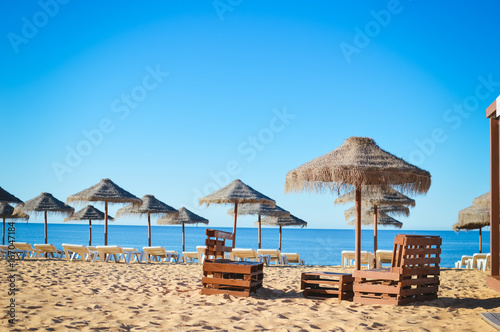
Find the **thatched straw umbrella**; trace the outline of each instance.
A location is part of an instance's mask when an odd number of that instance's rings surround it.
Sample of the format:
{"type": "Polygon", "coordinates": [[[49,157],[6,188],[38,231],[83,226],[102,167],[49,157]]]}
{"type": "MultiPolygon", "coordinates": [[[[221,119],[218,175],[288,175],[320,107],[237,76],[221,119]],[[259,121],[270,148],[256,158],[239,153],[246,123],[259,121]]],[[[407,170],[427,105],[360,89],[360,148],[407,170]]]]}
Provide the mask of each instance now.
{"type": "MultiPolygon", "coordinates": [[[[373,222],[374,228],[374,253],[376,253],[378,246],[378,215],[379,206],[387,205],[396,206],[394,205],[409,206],[415,207],[415,201],[407,196],[390,187],[382,186],[364,186],[362,189],[363,205],[373,205],[373,214],[374,218],[373,222]]],[[[351,191],[344,195],[339,197],[335,200],[335,204],[344,204],[348,202],[355,202],[355,191],[351,191]]],[[[410,210],[406,207],[408,215],[410,210]]],[[[397,212],[392,209],[390,212],[397,212]]],[[[405,209],[404,213],[406,213],[405,209]]]]}
{"type": "MultiPolygon", "coordinates": [[[[405,206],[397,205],[383,205],[377,208],[377,212],[389,213],[393,215],[404,216],[408,217],[410,213],[409,208],[405,206]]],[[[346,221],[355,216],[356,212],[355,207],[351,207],[344,212],[345,219],[346,221]]],[[[362,214],[370,213],[373,216],[375,213],[375,206],[369,206],[362,204],[362,214]]],[[[373,219],[372,222],[373,224],[373,219]]]]}
{"type": "Polygon", "coordinates": [[[192,212],[184,207],[181,207],[178,211],[178,215],[176,216],[172,214],[162,217],[157,220],[157,224],[164,225],[168,224],[173,225],[182,224],[182,239],[183,251],[185,251],[185,224],[197,224],[199,223],[208,224],[209,220],[202,217],[192,212]]]}
{"type": "Polygon", "coordinates": [[[200,205],[205,203],[207,207],[212,203],[221,204],[234,203],[234,212],[233,234],[234,238],[233,243],[233,248],[235,248],[236,230],[238,210],[238,204],[249,203],[259,203],[269,205],[273,207],[275,206],[275,201],[250,187],[242,182],[241,180],[237,179],[226,186],[204,197],[200,198],[199,203],[200,205]]]}
{"type": "Polygon", "coordinates": [[[279,249],[281,252],[282,236],[282,227],[285,226],[296,226],[307,227],[307,222],[290,214],[288,217],[277,217],[267,216],[262,219],[262,224],[272,226],[279,226],[279,249]]]}
{"type": "Polygon", "coordinates": [[[19,204],[23,204],[23,202],[19,199],[13,195],[9,193],[2,188],[0,186],[0,203],[8,203],[19,204]]]}
{"type": "MultiPolygon", "coordinates": [[[[386,214],[385,212],[378,211],[378,225],[387,226],[392,226],[398,228],[402,228],[403,223],[386,214]]],[[[369,213],[362,214],[362,217],[361,221],[362,225],[372,225],[373,223],[373,216],[374,212],[367,212],[369,213]]],[[[355,220],[352,220],[347,223],[350,225],[355,225],[355,220]]]]}
{"type": "MultiPolygon", "coordinates": [[[[92,205],[87,205],[86,207],[68,217],[64,219],[65,222],[69,221],[80,220],[89,220],[89,246],[93,245],[92,244],[92,220],[104,220],[105,218],[104,213],[96,208],[92,205]]],[[[115,220],[111,216],[107,215],[108,220],[115,220]]]]}
{"type": "Polygon", "coordinates": [[[119,216],[138,214],[147,215],[148,219],[148,246],[151,246],[151,215],[161,215],[161,216],[170,214],[174,216],[178,216],[178,211],[172,207],[155,198],[153,195],[146,195],[142,197],[142,204],[139,206],[132,204],[126,206],[118,210],[116,214],[117,219],[119,216]]]}
{"type": "MultiPolygon", "coordinates": [[[[268,205],[262,204],[242,204],[238,210],[238,215],[258,215],[258,248],[261,249],[261,216],[284,217],[289,217],[291,213],[287,211],[278,206],[272,207],[268,205]]],[[[234,208],[228,209],[228,214],[234,215],[234,208]]]]}
{"type": "Polygon", "coordinates": [[[457,232],[464,229],[468,231],[472,229],[479,229],[479,252],[482,253],[482,228],[486,226],[490,226],[490,209],[489,205],[483,206],[474,204],[459,211],[458,222],[453,225],[453,229],[457,232]]]}
{"type": "Polygon", "coordinates": [[[371,138],[361,137],[352,137],[345,140],[344,144],[327,154],[317,158],[289,172],[286,177],[285,186],[285,192],[297,191],[322,191],[326,189],[340,193],[349,191],[355,188],[356,198],[355,256],[356,264],[355,269],[360,270],[361,234],[361,189],[363,185],[376,185],[393,186],[400,191],[410,193],[424,193],[428,191],[431,183],[430,173],[406,162],[402,159],[395,156],[381,149],[371,138]]]}
{"type": "Polygon", "coordinates": [[[5,245],[5,225],[6,219],[23,219],[27,220],[29,219],[29,215],[28,215],[23,212],[18,210],[6,203],[0,203],[0,216],[3,220],[2,237],[2,245],[5,245]]]}
{"type": "Polygon", "coordinates": [[[105,210],[104,214],[105,218],[105,227],[104,231],[105,235],[105,245],[107,245],[108,235],[108,203],[129,203],[142,204],[141,200],[127,191],[118,186],[109,179],[103,179],[97,184],[74,195],[68,197],[67,202],[79,202],[81,203],[95,201],[100,201],[105,203],[105,210]]]}
{"type": "Polygon", "coordinates": [[[44,192],[38,196],[30,200],[25,202],[23,206],[16,208],[24,212],[31,213],[29,212],[38,213],[44,212],[45,224],[44,230],[45,240],[45,244],[49,243],[48,242],[47,231],[47,215],[49,211],[53,214],[70,215],[74,212],[74,208],[68,205],[57,199],[49,193],[44,192]]]}

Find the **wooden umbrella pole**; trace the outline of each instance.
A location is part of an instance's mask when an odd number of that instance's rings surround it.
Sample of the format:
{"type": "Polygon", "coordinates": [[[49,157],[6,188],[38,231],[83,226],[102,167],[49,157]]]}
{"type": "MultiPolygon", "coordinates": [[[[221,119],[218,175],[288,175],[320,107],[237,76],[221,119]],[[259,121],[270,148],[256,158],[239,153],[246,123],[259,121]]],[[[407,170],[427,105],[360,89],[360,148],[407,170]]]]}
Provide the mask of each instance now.
{"type": "Polygon", "coordinates": [[[183,221],[182,223],[182,239],[183,251],[185,251],[185,225],[183,221]]]}
{"type": "Polygon", "coordinates": [[[2,245],[5,245],[5,223],[6,219],[4,216],[3,221],[3,225],[2,240],[2,245]]]}
{"type": "Polygon", "coordinates": [[[108,203],[109,202],[105,201],[105,227],[104,231],[105,235],[105,245],[109,244],[108,243],[108,203]]]}
{"type": "Polygon", "coordinates": [[[361,185],[356,185],[356,205],[355,203],[356,211],[355,236],[355,270],[360,270],[360,266],[361,258],[360,256],[361,252],[361,185]]]}
{"type": "Polygon", "coordinates": [[[44,211],[45,221],[45,225],[44,229],[45,237],[45,244],[48,244],[47,228],[47,210],[44,211]]]}
{"type": "Polygon", "coordinates": [[[482,253],[482,228],[479,228],[479,253],[482,253]]]}
{"type": "Polygon", "coordinates": [[[258,214],[258,249],[261,249],[261,214],[258,214]]]}
{"type": "Polygon", "coordinates": [[[148,246],[151,247],[151,226],[150,213],[148,213],[148,246]]]}
{"type": "Polygon", "coordinates": [[[374,251],[375,259],[374,266],[376,269],[376,255],[378,243],[378,237],[377,239],[378,233],[378,229],[377,231],[378,223],[378,207],[375,203],[374,208],[374,251]]]}
{"type": "Polygon", "coordinates": [[[282,243],[282,227],[280,224],[279,228],[280,226],[279,231],[279,251],[281,251],[282,243]]]}
{"type": "Polygon", "coordinates": [[[233,231],[233,235],[232,248],[235,248],[236,232],[237,219],[238,211],[238,204],[239,203],[235,202],[234,217],[233,231]]]}
{"type": "Polygon", "coordinates": [[[92,221],[93,220],[89,219],[89,246],[93,245],[92,244],[92,221]]]}

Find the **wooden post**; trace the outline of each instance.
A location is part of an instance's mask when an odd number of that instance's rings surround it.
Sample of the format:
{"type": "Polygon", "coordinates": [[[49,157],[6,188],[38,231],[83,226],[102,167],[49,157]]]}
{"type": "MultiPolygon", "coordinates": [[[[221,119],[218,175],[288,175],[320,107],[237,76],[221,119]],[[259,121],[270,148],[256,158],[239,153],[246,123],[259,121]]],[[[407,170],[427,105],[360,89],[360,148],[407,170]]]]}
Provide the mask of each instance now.
{"type": "Polygon", "coordinates": [[[47,210],[44,211],[45,221],[44,233],[45,235],[45,244],[48,244],[47,228],[47,210]]]}
{"type": "Polygon", "coordinates": [[[108,243],[108,203],[109,202],[105,201],[105,229],[104,227],[105,243],[103,244],[107,245],[108,243]]]}
{"type": "Polygon", "coordinates": [[[279,229],[279,249],[281,252],[282,237],[282,227],[280,224],[279,229]]]}
{"type": "Polygon", "coordinates": [[[356,185],[356,205],[355,203],[356,210],[355,233],[355,270],[360,270],[360,266],[361,260],[360,256],[361,250],[361,185],[356,185]]]}
{"type": "Polygon", "coordinates": [[[261,249],[261,214],[258,214],[258,249],[261,249]]]}
{"type": "Polygon", "coordinates": [[[148,246],[151,247],[151,224],[150,213],[148,213],[148,246]]]}
{"type": "Polygon", "coordinates": [[[233,235],[232,248],[235,248],[236,230],[237,221],[238,209],[238,204],[239,203],[235,202],[234,217],[233,231],[233,235]]]}
{"type": "Polygon", "coordinates": [[[491,195],[490,206],[490,242],[491,264],[491,276],[499,276],[499,188],[500,184],[499,177],[499,119],[491,117],[490,120],[490,153],[491,157],[490,164],[490,191],[491,195]]]}
{"type": "Polygon", "coordinates": [[[4,216],[3,221],[3,225],[2,240],[2,245],[5,245],[5,223],[6,219],[4,216]]]}
{"type": "Polygon", "coordinates": [[[479,228],[479,253],[482,253],[482,228],[479,228]]]}
{"type": "Polygon", "coordinates": [[[183,221],[182,223],[182,239],[183,251],[185,251],[185,225],[183,221]]]}
{"type": "Polygon", "coordinates": [[[378,231],[377,229],[378,225],[378,207],[375,203],[374,208],[374,259],[375,257],[374,267],[377,268],[376,263],[377,265],[376,255],[378,243],[378,237],[377,239],[378,231]]]}
{"type": "Polygon", "coordinates": [[[92,244],[92,221],[93,220],[89,219],[89,246],[93,245],[92,244]]]}

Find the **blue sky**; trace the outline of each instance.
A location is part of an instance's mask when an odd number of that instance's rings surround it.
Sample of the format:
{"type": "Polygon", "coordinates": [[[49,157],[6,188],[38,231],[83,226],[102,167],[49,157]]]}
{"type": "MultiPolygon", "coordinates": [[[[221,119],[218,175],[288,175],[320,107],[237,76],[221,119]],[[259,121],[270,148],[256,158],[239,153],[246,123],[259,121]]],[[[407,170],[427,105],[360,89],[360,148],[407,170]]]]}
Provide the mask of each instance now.
{"type": "MultiPolygon", "coordinates": [[[[183,206],[209,219],[212,226],[230,226],[233,220],[225,213],[229,206],[198,207],[196,199],[237,178],[276,200],[277,204],[310,223],[310,228],[347,228],[343,215],[344,206],[335,206],[332,194],[284,194],[284,183],[287,172],[338,147],[349,136],[371,136],[382,148],[431,172],[433,183],[427,195],[417,197],[409,218],[400,218],[406,229],[451,229],[459,210],[471,205],[473,198],[489,191],[489,135],[485,109],[500,93],[500,75],[497,52],[499,29],[491,14],[500,10],[500,4],[492,3],[402,1],[236,1],[91,1],[1,2],[0,39],[0,106],[4,125],[0,132],[5,156],[0,166],[2,187],[25,201],[47,191],[64,202],[68,196],[89,187],[107,177],[140,198],[148,193],[176,208],[183,206]]],[[[239,225],[252,228],[255,217],[241,217],[239,225]]],[[[145,224],[144,219],[124,219],[116,223],[145,224]]],[[[50,222],[62,222],[62,217],[51,217],[50,222]]],[[[113,214],[119,206],[110,208],[113,214]]]]}

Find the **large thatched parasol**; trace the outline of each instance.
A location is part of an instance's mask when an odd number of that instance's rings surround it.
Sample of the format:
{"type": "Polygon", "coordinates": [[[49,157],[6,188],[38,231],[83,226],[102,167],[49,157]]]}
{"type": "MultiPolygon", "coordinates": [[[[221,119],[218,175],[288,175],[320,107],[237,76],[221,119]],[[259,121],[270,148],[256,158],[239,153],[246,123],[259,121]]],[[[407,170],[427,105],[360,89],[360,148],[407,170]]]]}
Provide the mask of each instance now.
{"type": "MultiPolygon", "coordinates": [[[[377,208],[377,212],[389,213],[393,215],[404,216],[408,217],[410,213],[409,208],[405,206],[397,205],[383,205],[377,208]]],[[[344,212],[345,219],[346,221],[354,217],[355,217],[356,211],[355,207],[351,207],[344,212]]],[[[375,206],[368,206],[363,203],[362,206],[362,214],[371,213],[372,217],[375,213],[375,206]]]]}
{"type": "Polygon", "coordinates": [[[44,212],[45,224],[44,230],[45,240],[45,244],[49,243],[48,242],[47,231],[47,215],[49,211],[53,214],[70,215],[74,212],[74,208],[68,205],[57,199],[49,193],[44,192],[38,196],[30,200],[25,202],[23,206],[17,207],[21,211],[29,213],[31,212],[36,213],[44,212]]]}
{"type": "Polygon", "coordinates": [[[282,227],[285,226],[296,226],[307,227],[307,222],[290,214],[288,217],[277,217],[267,216],[263,218],[262,219],[262,224],[270,226],[279,226],[279,249],[281,252],[282,236],[282,227]]]}
{"type": "Polygon", "coordinates": [[[479,229],[479,252],[482,253],[482,228],[486,226],[490,226],[490,210],[489,203],[485,205],[476,205],[473,203],[472,205],[466,208],[459,211],[458,220],[452,227],[457,232],[463,230],[479,229]]]}
{"type": "Polygon", "coordinates": [[[182,239],[183,251],[185,251],[185,224],[196,224],[201,223],[208,224],[210,221],[194,213],[183,207],[178,210],[178,215],[176,216],[172,214],[163,217],[157,220],[157,224],[164,225],[168,224],[173,225],[182,224],[182,239]]]}
{"type": "Polygon", "coordinates": [[[161,215],[161,216],[169,214],[176,216],[178,215],[178,211],[172,207],[155,198],[153,195],[146,195],[142,197],[142,204],[139,206],[132,204],[118,210],[116,216],[117,218],[121,216],[127,215],[140,214],[147,215],[148,219],[148,246],[151,246],[151,215],[161,215]]]}
{"type": "Polygon", "coordinates": [[[6,219],[23,219],[28,220],[30,216],[21,211],[13,207],[6,203],[0,203],[0,216],[3,220],[2,237],[2,245],[5,245],[5,225],[6,219]]]}
{"type": "MultiPolygon", "coordinates": [[[[92,205],[87,205],[86,207],[68,217],[64,219],[65,222],[69,221],[78,220],[89,220],[89,246],[93,245],[92,244],[92,220],[104,220],[105,218],[104,213],[96,208],[92,205]]],[[[111,216],[107,215],[108,220],[115,220],[111,216]]]]}
{"type": "MultiPolygon", "coordinates": [[[[290,213],[278,206],[271,207],[271,206],[264,204],[242,204],[238,209],[238,215],[258,215],[258,248],[261,249],[261,216],[285,217],[289,217],[290,213]]],[[[234,215],[234,208],[228,209],[228,214],[234,215]]]]}
{"type": "Polygon", "coordinates": [[[127,191],[118,186],[109,179],[103,179],[97,184],[76,194],[69,196],[67,202],[82,202],[100,201],[105,203],[105,239],[104,244],[107,245],[108,233],[108,203],[129,203],[142,204],[141,200],[127,191]]]}
{"type": "Polygon", "coordinates": [[[361,234],[361,186],[366,185],[376,185],[393,186],[400,191],[408,193],[424,193],[428,191],[431,183],[430,173],[415,166],[381,149],[371,138],[361,137],[352,137],[345,140],[344,144],[327,154],[317,158],[289,172],[286,177],[285,186],[285,192],[297,191],[322,191],[326,189],[340,193],[349,191],[355,188],[356,198],[355,257],[356,263],[355,269],[360,270],[361,234]]]}
{"type": "MultiPolygon", "coordinates": [[[[378,211],[378,225],[387,226],[392,226],[398,228],[402,228],[403,223],[399,221],[388,215],[384,212],[378,211]]],[[[373,216],[374,212],[363,213],[362,216],[361,221],[362,225],[373,225],[373,216]]],[[[355,220],[352,220],[347,223],[350,225],[355,225],[355,220]]]]}
{"type": "Polygon", "coordinates": [[[226,186],[204,197],[200,198],[199,203],[200,205],[204,203],[208,206],[212,203],[223,204],[234,203],[234,212],[233,234],[234,238],[233,243],[233,248],[235,247],[236,231],[238,208],[238,204],[249,203],[260,203],[269,205],[273,207],[275,206],[275,201],[250,187],[242,182],[241,180],[237,179],[226,186]]]}
{"type": "Polygon", "coordinates": [[[20,199],[9,193],[2,188],[0,186],[0,203],[8,203],[19,204],[23,204],[23,203],[20,199]]]}

